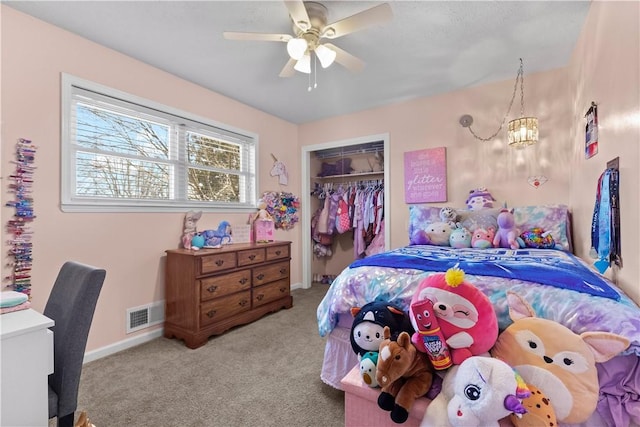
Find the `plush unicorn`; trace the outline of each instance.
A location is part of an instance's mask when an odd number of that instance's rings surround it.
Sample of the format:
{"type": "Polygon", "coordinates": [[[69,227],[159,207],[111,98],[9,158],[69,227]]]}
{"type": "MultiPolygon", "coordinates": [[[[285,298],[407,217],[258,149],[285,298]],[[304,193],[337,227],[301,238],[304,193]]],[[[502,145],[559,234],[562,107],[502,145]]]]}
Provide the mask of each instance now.
{"type": "Polygon", "coordinates": [[[231,234],[230,236],[231,228],[229,221],[222,221],[216,230],[205,230],[199,233],[204,239],[204,247],[213,248],[218,248],[223,245],[231,243],[231,234]]]}

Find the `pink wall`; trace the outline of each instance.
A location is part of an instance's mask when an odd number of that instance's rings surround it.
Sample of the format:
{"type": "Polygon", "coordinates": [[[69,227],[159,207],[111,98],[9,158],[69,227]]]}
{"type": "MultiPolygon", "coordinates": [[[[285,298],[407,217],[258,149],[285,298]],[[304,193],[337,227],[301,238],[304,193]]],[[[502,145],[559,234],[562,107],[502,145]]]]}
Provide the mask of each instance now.
{"type": "MultiPolygon", "coordinates": [[[[389,163],[391,182],[387,184],[391,200],[391,210],[388,214],[392,248],[407,244],[408,208],[404,201],[403,152],[442,146],[447,148],[447,164],[448,202],[433,204],[440,206],[446,205],[463,208],[469,191],[481,185],[489,188],[496,199],[511,206],[547,203],[559,203],[568,201],[570,170],[556,165],[568,163],[572,151],[568,141],[557,138],[550,129],[568,128],[569,110],[563,101],[568,98],[566,70],[557,70],[526,77],[525,112],[537,112],[541,129],[539,144],[523,150],[507,148],[505,131],[489,143],[478,141],[458,123],[460,116],[470,113],[474,118],[474,131],[481,136],[492,134],[499,126],[513,92],[513,81],[507,81],[387,106],[350,115],[307,124],[300,127],[300,140],[302,145],[310,145],[388,132],[390,136],[390,156],[389,163]],[[537,189],[528,184],[527,177],[540,174],[547,175],[549,182],[537,189]]],[[[514,57],[514,80],[519,60],[514,57]]]]}
{"type": "MultiPolygon", "coordinates": [[[[388,224],[391,232],[391,248],[407,244],[408,209],[404,203],[403,152],[430,147],[447,146],[449,205],[462,207],[469,189],[486,185],[498,200],[513,205],[553,203],[569,203],[574,213],[577,251],[584,257],[588,249],[590,219],[597,177],[608,159],[620,155],[622,174],[622,212],[624,268],[612,277],[640,302],[637,283],[639,251],[638,203],[640,191],[638,136],[640,117],[639,93],[638,2],[593,2],[586,26],[567,68],[526,76],[525,111],[540,117],[540,144],[520,151],[507,148],[504,133],[488,144],[476,140],[457,123],[462,114],[474,115],[474,130],[483,136],[492,133],[499,125],[512,92],[512,80],[406,102],[304,125],[299,127],[192,84],[4,6],[0,6],[2,55],[1,85],[2,145],[0,153],[2,176],[10,174],[15,142],[20,136],[32,139],[38,146],[34,192],[37,218],[33,225],[34,235],[33,305],[42,310],[59,267],[68,258],[105,267],[108,273],[89,338],[88,350],[104,347],[130,337],[125,334],[125,309],[163,299],[163,250],[176,247],[184,214],[100,214],[62,213],[59,208],[60,192],[60,75],[61,71],[224,123],[260,135],[260,191],[278,190],[277,179],[269,176],[272,152],[290,168],[289,186],[282,189],[297,194],[301,192],[299,154],[285,148],[297,143],[304,146],[389,132],[390,138],[390,173],[391,207],[388,224]],[[600,154],[588,161],[583,159],[583,113],[593,99],[600,104],[601,133],[600,154]],[[547,175],[549,181],[537,190],[527,183],[528,175],[547,175]]],[[[292,283],[301,281],[301,228],[287,232],[277,231],[278,239],[293,241],[292,283]]],[[[199,229],[215,225],[223,218],[241,222],[247,214],[223,215],[210,213],[200,220],[199,229]]],[[[1,221],[4,225],[13,211],[1,206],[1,221]]],[[[518,59],[514,52],[514,79],[518,59]]],[[[2,192],[2,206],[9,196],[2,192]]]]}
{"type": "MultiPolygon", "coordinates": [[[[2,5],[1,9],[2,51],[2,176],[6,177],[14,167],[10,162],[14,157],[16,140],[21,137],[32,139],[37,146],[34,196],[37,219],[33,222],[34,238],[34,268],[32,274],[33,307],[39,310],[43,309],[58,270],[64,261],[71,259],[106,268],[107,275],[94,318],[87,349],[91,350],[115,343],[131,336],[125,334],[126,309],[164,299],[163,257],[165,249],[176,248],[182,231],[183,213],[134,214],[94,213],[63,213],[60,209],[60,79],[63,72],[223,123],[259,135],[259,192],[279,189],[277,178],[268,176],[272,163],[270,152],[287,164],[291,177],[289,186],[281,188],[296,194],[300,193],[298,153],[285,149],[297,143],[297,126],[190,83],[2,5]]],[[[277,231],[277,239],[293,241],[292,283],[300,282],[301,272],[299,259],[300,226],[290,231],[277,231]]],[[[240,222],[246,221],[248,214],[221,214],[207,213],[199,222],[198,229],[213,228],[223,219],[240,222]]],[[[1,216],[4,225],[14,211],[4,206],[9,195],[3,190],[1,216]]],[[[6,254],[6,246],[3,239],[2,253],[6,254]]],[[[2,278],[6,274],[3,260],[2,278]]]]}
{"type": "Polygon", "coordinates": [[[620,157],[620,190],[623,269],[608,269],[607,276],[618,283],[636,301],[640,302],[640,287],[638,280],[640,276],[640,228],[639,213],[640,171],[639,167],[640,153],[640,2],[617,2],[595,1],[592,5],[580,38],[574,51],[570,66],[570,86],[572,90],[569,107],[573,111],[569,139],[573,145],[571,191],[571,200],[577,233],[575,241],[577,254],[587,260],[590,247],[590,227],[597,181],[608,161],[616,157],[620,157]],[[587,161],[584,155],[584,115],[593,100],[598,104],[599,132],[599,153],[587,161]]]}

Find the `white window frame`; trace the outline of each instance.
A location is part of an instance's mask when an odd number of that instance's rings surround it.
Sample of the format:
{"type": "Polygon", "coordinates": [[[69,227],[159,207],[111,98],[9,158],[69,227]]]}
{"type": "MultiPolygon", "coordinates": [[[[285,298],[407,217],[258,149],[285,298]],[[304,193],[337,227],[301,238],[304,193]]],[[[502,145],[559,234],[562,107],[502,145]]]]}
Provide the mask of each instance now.
{"type": "MultiPolygon", "coordinates": [[[[254,212],[256,206],[258,182],[258,135],[204,118],[190,113],[61,72],[61,210],[65,212],[183,212],[190,209],[212,212],[254,212]],[[104,97],[115,98],[114,106],[120,103],[129,104],[129,108],[138,106],[145,110],[150,109],[158,113],[157,121],[165,121],[167,116],[188,123],[189,129],[224,141],[244,143],[251,147],[245,175],[247,182],[240,188],[244,202],[214,202],[190,201],[186,199],[187,184],[185,176],[188,164],[185,158],[185,146],[172,144],[172,161],[177,168],[172,179],[172,200],[114,199],[75,197],[75,164],[76,146],[72,140],[72,108],[74,88],[92,92],[104,97]]],[[[147,111],[140,111],[142,116],[147,111]]]]}

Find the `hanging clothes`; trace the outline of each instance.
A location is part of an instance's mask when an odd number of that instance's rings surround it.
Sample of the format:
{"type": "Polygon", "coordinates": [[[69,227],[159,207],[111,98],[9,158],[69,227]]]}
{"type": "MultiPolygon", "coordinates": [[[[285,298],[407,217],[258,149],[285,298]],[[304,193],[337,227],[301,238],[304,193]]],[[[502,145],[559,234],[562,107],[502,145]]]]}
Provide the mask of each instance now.
{"type": "Polygon", "coordinates": [[[610,168],[603,172],[599,178],[596,193],[596,201],[594,207],[592,222],[591,241],[591,256],[597,259],[594,264],[595,268],[602,274],[608,269],[613,261],[619,266],[621,262],[620,251],[620,239],[619,214],[617,211],[619,204],[619,170],[610,168]]]}

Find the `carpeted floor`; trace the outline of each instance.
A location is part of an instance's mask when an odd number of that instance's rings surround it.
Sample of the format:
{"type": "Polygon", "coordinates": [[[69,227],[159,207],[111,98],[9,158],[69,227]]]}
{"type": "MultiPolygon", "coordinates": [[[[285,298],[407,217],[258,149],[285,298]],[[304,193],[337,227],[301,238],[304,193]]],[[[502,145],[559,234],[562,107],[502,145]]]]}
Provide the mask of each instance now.
{"type": "Polygon", "coordinates": [[[327,285],[314,284],[311,289],[293,291],[293,307],[266,316],[250,324],[234,328],[223,335],[210,338],[207,344],[195,350],[189,349],[179,340],[161,338],[84,365],[80,386],[78,411],[85,410],[96,427],[123,427],[284,426],[342,426],[344,422],[343,393],[323,383],[320,378],[325,339],[317,334],[316,309],[327,289],[327,285]]]}

